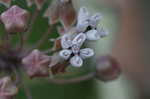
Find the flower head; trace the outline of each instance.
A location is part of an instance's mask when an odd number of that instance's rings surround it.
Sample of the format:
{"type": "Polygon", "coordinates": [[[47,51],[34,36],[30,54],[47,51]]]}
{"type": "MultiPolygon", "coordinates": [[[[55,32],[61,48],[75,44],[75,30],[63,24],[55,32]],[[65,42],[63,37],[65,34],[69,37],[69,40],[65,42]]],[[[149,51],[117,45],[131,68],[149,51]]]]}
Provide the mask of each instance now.
{"type": "Polygon", "coordinates": [[[28,21],[29,17],[29,13],[25,10],[15,5],[13,6],[6,11],[1,14],[0,18],[3,23],[4,23],[6,31],[10,33],[20,32],[24,32],[26,29],[26,28],[28,21]]]}
{"type": "Polygon", "coordinates": [[[77,67],[81,67],[83,64],[83,59],[88,58],[94,55],[94,51],[92,49],[88,48],[80,49],[86,39],[86,35],[83,33],[81,33],[77,35],[73,38],[71,36],[73,35],[68,34],[64,35],[61,40],[61,43],[63,50],[59,53],[62,58],[66,60],[70,59],[70,62],[72,66],[77,67]]]}
{"type": "Polygon", "coordinates": [[[48,74],[48,66],[50,62],[50,57],[44,54],[38,50],[34,49],[36,50],[33,50],[30,54],[23,58],[22,63],[23,64],[25,69],[27,73],[30,77],[45,76],[49,75],[48,74]]]}
{"type": "Polygon", "coordinates": [[[101,37],[105,37],[103,36],[107,35],[108,32],[102,27],[100,29],[98,26],[99,22],[101,19],[101,14],[99,13],[93,14],[95,15],[90,15],[86,8],[84,7],[82,7],[82,9],[81,7],[78,15],[77,24],[76,28],[79,33],[81,32],[85,33],[88,40],[97,40],[101,37]]]}

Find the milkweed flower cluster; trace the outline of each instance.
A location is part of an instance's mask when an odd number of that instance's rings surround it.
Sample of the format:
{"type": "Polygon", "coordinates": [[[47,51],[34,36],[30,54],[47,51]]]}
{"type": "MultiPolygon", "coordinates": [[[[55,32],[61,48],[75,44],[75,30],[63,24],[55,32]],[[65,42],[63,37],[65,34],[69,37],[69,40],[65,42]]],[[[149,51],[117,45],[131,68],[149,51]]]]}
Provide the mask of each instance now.
{"type": "Polygon", "coordinates": [[[82,59],[88,58],[94,55],[94,53],[93,49],[89,48],[80,49],[82,45],[86,42],[86,40],[94,41],[98,40],[102,37],[106,36],[108,32],[107,32],[102,28],[99,29],[98,26],[99,20],[100,22],[101,17],[100,13],[94,14],[96,15],[91,16],[85,7],[81,7],[79,12],[77,22],[75,33],[71,34],[66,34],[62,36],[61,41],[61,45],[63,49],[64,50],[60,51],[60,56],[66,60],[68,60],[71,56],[70,62],[72,66],[79,67],[83,65],[83,61],[82,59]],[[104,30],[101,30],[102,29],[104,30]]]}
{"type": "Polygon", "coordinates": [[[43,7],[48,0],[26,0],[29,8],[33,5],[36,5],[35,14],[31,14],[31,12],[17,5],[12,5],[13,0],[1,0],[0,3],[6,6],[7,10],[0,14],[0,22],[4,25],[5,33],[1,36],[2,42],[0,45],[0,72],[5,73],[0,78],[0,98],[5,99],[13,99],[19,91],[18,86],[22,84],[23,80],[22,73],[27,75],[31,79],[40,77],[44,78],[48,77],[49,82],[59,84],[75,82],[96,78],[103,81],[108,81],[116,79],[120,73],[119,63],[116,60],[116,59],[109,55],[101,56],[97,58],[93,57],[96,53],[93,49],[88,47],[88,42],[96,41],[108,35],[108,31],[98,24],[102,21],[102,16],[99,12],[93,15],[92,16],[86,7],[81,7],[79,11],[75,10],[72,0],[53,0],[45,11],[43,13],[41,17],[47,20],[48,26],[47,32],[43,34],[40,40],[35,44],[29,47],[28,40],[32,32],[32,28],[34,23],[41,14],[38,14],[43,11],[43,7]],[[79,68],[83,66],[87,58],[92,58],[96,60],[95,71],[81,77],[68,79],[56,79],[54,75],[60,74],[64,74],[68,72],[67,67],[71,65],[73,69],[74,68],[79,68]],[[45,44],[45,41],[48,41],[50,33],[54,33],[53,32],[52,26],[58,29],[59,37],[49,40],[54,42],[53,47],[43,51],[39,48],[45,44]],[[19,38],[19,39],[16,45],[13,44],[12,39],[16,34],[19,38]],[[61,26],[57,24],[55,23],[61,23],[61,26]]]}

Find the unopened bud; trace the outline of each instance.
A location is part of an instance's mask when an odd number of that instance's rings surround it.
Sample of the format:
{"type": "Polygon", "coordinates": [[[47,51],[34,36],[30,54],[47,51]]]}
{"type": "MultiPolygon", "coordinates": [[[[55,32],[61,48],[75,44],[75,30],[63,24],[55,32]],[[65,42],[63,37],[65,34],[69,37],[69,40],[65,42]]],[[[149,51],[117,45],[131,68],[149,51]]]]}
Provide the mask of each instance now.
{"type": "Polygon", "coordinates": [[[20,32],[24,32],[26,30],[29,17],[29,13],[25,10],[15,5],[13,6],[6,11],[1,14],[0,18],[4,25],[7,32],[12,33],[20,32]]]}
{"type": "Polygon", "coordinates": [[[118,78],[121,72],[120,67],[118,66],[120,66],[117,60],[111,56],[102,56],[97,59],[96,74],[96,78],[103,81],[109,81],[114,80],[118,78]]]}

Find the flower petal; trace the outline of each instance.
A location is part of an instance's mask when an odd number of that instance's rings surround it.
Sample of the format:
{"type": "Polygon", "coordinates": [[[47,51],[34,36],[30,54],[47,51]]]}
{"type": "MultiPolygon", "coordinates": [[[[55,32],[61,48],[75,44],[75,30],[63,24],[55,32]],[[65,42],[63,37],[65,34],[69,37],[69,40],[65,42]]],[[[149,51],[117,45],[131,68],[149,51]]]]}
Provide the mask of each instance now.
{"type": "Polygon", "coordinates": [[[96,13],[95,15],[91,16],[89,24],[91,25],[89,26],[93,26],[91,27],[96,28],[99,22],[102,17],[100,13],[96,13]]]}
{"type": "Polygon", "coordinates": [[[93,49],[87,48],[83,49],[80,50],[80,55],[83,59],[88,58],[94,55],[94,53],[93,49]]]}
{"type": "Polygon", "coordinates": [[[70,59],[70,61],[71,65],[75,67],[81,67],[83,65],[83,61],[81,57],[77,55],[73,57],[70,59]]]}
{"type": "Polygon", "coordinates": [[[86,31],[86,30],[89,25],[89,21],[85,20],[81,22],[78,22],[76,28],[78,32],[82,32],[86,31]]]}
{"type": "Polygon", "coordinates": [[[72,44],[77,44],[80,48],[86,39],[86,35],[83,33],[78,34],[74,39],[73,38],[72,44]]]}
{"type": "Polygon", "coordinates": [[[70,47],[71,47],[72,43],[71,36],[70,34],[66,34],[62,36],[61,40],[61,44],[62,48],[66,49],[70,47]]]}
{"type": "Polygon", "coordinates": [[[96,40],[100,39],[100,36],[97,30],[91,30],[87,32],[86,31],[86,36],[88,40],[96,40]]]}
{"type": "Polygon", "coordinates": [[[77,19],[78,23],[77,21],[77,27],[76,27],[78,32],[84,32],[88,26],[89,24],[90,17],[89,13],[85,7],[81,7],[83,8],[80,8],[78,16],[78,21],[77,19]]]}
{"type": "Polygon", "coordinates": [[[83,8],[80,8],[78,16],[78,22],[83,22],[81,21],[85,20],[89,19],[89,13],[85,7],[81,7],[83,8]]]}
{"type": "Polygon", "coordinates": [[[65,50],[60,51],[59,55],[61,55],[59,56],[66,60],[71,56],[72,51],[70,50],[65,49],[65,50]]]}

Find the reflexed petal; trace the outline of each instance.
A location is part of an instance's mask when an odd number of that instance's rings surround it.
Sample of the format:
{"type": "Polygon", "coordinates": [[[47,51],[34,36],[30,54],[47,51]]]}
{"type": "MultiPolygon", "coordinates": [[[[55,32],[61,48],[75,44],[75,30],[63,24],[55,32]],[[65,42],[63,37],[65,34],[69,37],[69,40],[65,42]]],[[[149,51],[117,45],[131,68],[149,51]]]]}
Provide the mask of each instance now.
{"type": "Polygon", "coordinates": [[[100,37],[104,37],[108,35],[109,34],[108,30],[107,30],[102,27],[100,28],[98,28],[98,32],[100,36],[100,37]]]}
{"type": "Polygon", "coordinates": [[[67,48],[71,47],[72,43],[71,36],[70,34],[64,34],[66,35],[62,36],[61,40],[61,44],[62,48],[66,49],[67,48]]]}
{"type": "Polygon", "coordinates": [[[90,23],[89,24],[94,28],[96,28],[101,18],[102,17],[100,13],[97,13],[90,18],[90,23]]]}
{"type": "Polygon", "coordinates": [[[89,19],[89,13],[85,7],[81,7],[83,8],[80,8],[78,16],[78,22],[83,22],[81,21],[85,20],[89,19]]]}
{"type": "Polygon", "coordinates": [[[73,51],[69,50],[65,49],[65,50],[60,51],[59,55],[64,59],[67,60],[70,56],[72,52],[73,51]]]}
{"type": "Polygon", "coordinates": [[[77,27],[77,31],[82,32],[84,32],[88,26],[89,24],[90,17],[89,13],[85,7],[81,7],[83,8],[80,8],[78,16],[77,25],[76,29],[77,27]]]}
{"type": "Polygon", "coordinates": [[[87,32],[86,33],[87,39],[90,40],[96,40],[100,39],[100,36],[97,30],[91,30],[87,32]]]}
{"type": "Polygon", "coordinates": [[[80,50],[80,55],[83,59],[88,58],[94,55],[94,53],[93,49],[87,48],[83,49],[80,50]]]}
{"type": "Polygon", "coordinates": [[[74,39],[73,38],[72,44],[77,44],[80,48],[86,39],[86,35],[83,33],[78,34],[74,39]]]}
{"type": "Polygon", "coordinates": [[[81,67],[83,65],[83,61],[81,57],[77,55],[73,57],[70,59],[70,61],[71,65],[75,67],[81,67]]]}

